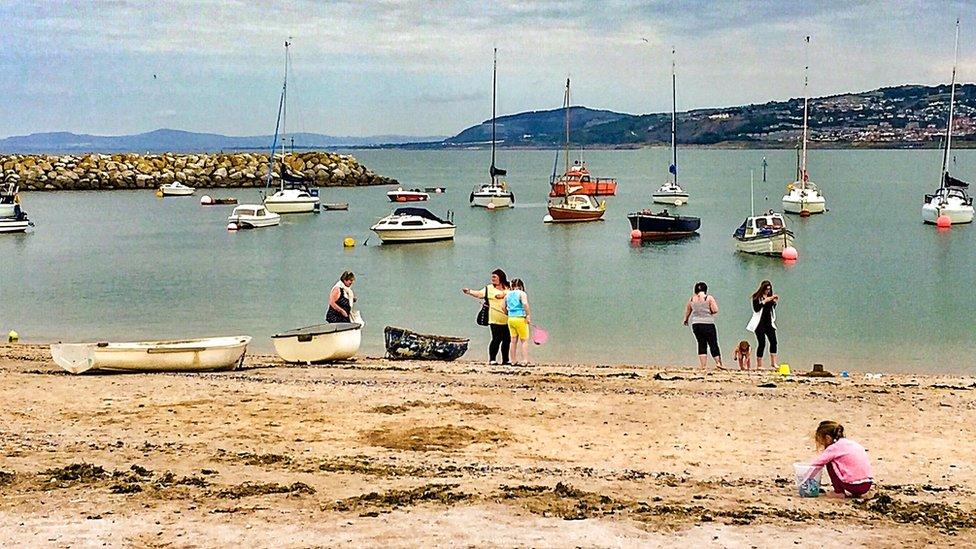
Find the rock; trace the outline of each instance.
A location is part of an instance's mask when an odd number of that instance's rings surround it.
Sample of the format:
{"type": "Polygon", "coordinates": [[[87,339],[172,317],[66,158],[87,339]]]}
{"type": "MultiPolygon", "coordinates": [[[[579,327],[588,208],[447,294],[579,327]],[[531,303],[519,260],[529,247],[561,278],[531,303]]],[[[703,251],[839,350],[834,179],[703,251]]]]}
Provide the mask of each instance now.
{"type": "Polygon", "coordinates": [[[228,173],[225,167],[220,167],[212,172],[212,176],[216,179],[220,179],[227,178],[228,173]]]}

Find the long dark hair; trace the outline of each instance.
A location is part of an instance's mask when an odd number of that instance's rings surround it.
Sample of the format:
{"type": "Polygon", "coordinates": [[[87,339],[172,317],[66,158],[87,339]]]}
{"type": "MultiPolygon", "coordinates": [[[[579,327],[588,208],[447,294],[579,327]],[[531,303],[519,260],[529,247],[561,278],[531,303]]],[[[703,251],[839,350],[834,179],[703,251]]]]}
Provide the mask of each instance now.
{"type": "Polygon", "coordinates": [[[501,284],[504,288],[511,288],[506,274],[501,268],[493,270],[491,274],[498,276],[501,284]]]}
{"type": "Polygon", "coordinates": [[[771,292],[772,288],[772,283],[768,280],[763,280],[760,284],[758,289],[752,296],[752,300],[757,300],[766,295],[767,291],[771,292]]]}

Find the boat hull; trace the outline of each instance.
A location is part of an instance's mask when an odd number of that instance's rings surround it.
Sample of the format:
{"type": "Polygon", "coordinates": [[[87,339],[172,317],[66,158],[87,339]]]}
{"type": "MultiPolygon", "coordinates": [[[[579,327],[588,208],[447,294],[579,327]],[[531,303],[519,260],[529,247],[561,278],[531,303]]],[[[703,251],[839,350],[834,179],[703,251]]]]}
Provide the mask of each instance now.
{"type": "Polygon", "coordinates": [[[326,203],[322,204],[322,208],[326,210],[331,210],[335,211],[342,210],[349,210],[349,203],[326,203]]]}
{"type": "Polygon", "coordinates": [[[767,235],[761,235],[741,238],[739,237],[734,237],[735,245],[736,249],[740,252],[752,254],[763,255],[780,256],[785,248],[793,246],[793,236],[791,232],[787,230],[783,230],[767,235]]]}
{"type": "Polygon", "coordinates": [[[801,214],[805,212],[812,214],[824,213],[826,209],[825,199],[821,194],[807,190],[796,189],[783,196],[782,203],[783,209],[785,213],[801,214]]]}
{"type": "Polygon", "coordinates": [[[55,361],[67,371],[77,374],[86,371],[135,372],[153,372],[162,371],[185,372],[227,370],[235,369],[243,360],[247,345],[251,340],[250,335],[186,340],[85,344],[56,344],[51,346],[52,355],[55,361]],[[66,359],[70,355],[78,356],[79,352],[90,352],[90,358],[82,362],[66,359]]]}
{"type": "Polygon", "coordinates": [[[191,187],[168,187],[164,185],[159,188],[159,191],[165,196],[189,196],[195,193],[196,189],[191,187]]]}
{"type": "Polygon", "coordinates": [[[680,205],[687,204],[689,200],[689,195],[686,193],[656,193],[652,195],[652,201],[655,203],[673,205],[680,205]]]}
{"type": "Polygon", "coordinates": [[[658,239],[681,238],[696,234],[701,224],[700,218],[687,216],[676,216],[639,213],[633,213],[628,216],[632,229],[640,231],[642,239],[658,239]]]}
{"type": "Polygon", "coordinates": [[[0,219],[0,233],[13,233],[26,232],[30,225],[30,221],[25,219],[19,220],[10,218],[12,219],[0,219]]]}
{"type": "Polygon", "coordinates": [[[452,361],[461,357],[467,350],[470,339],[455,337],[421,334],[402,328],[387,326],[384,330],[385,342],[388,358],[408,360],[431,360],[452,361]]]}
{"type": "Polygon", "coordinates": [[[357,323],[337,323],[311,326],[274,335],[272,341],[276,352],[284,361],[292,363],[304,363],[308,364],[350,359],[357,354],[361,344],[361,335],[362,325],[357,323]]]}
{"type": "Polygon", "coordinates": [[[456,231],[456,227],[439,227],[441,228],[405,229],[372,229],[384,243],[397,243],[426,242],[446,240],[450,240],[454,239],[456,231]]]}
{"type": "Polygon", "coordinates": [[[425,193],[415,193],[391,191],[387,193],[388,199],[392,202],[397,203],[420,202],[429,200],[429,195],[425,193]]]}
{"type": "Polygon", "coordinates": [[[228,218],[228,223],[235,223],[240,227],[245,229],[269,227],[279,225],[280,223],[280,217],[276,216],[272,217],[268,216],[261,217],[251,216],[232,216],[228,218]]]}
{"type": "Polygon", "coordinates": [[[922,208],[922,214],[923,222],[930,224],[936,224],[938,218],[941,214],[947,216],[952,224],[964,224],[973,222],[974,210],[972,206],[961,205],[957,206],[948,206],[942,207],[929,203],[925,203],[922,208]]]}
{"type": "Polygon", "coordinates": [[[605,209],[593,210],[581,210],[570,208],[565,208],[549,205],[548,210],[549,216],[552,218],[552,222],[560,223],[600,221],[605,213],[605,209]]]}
{"type": "Polygon", "coordinates": [[[511,193],[505,195],[472,193],[470,200],[470,205],[474,207],[494,208],[495,209],[512,207],[514,202],[513,197],[511,193]]]}
{"type": "Polygon", "coordinates": [[[264,201],[265,207],[271,212],[280,214],[297,213],[309,213],[314,212],[319,203],[319,199],[314,197],[309,200],[276,200],[269,198],[264,201]]]}

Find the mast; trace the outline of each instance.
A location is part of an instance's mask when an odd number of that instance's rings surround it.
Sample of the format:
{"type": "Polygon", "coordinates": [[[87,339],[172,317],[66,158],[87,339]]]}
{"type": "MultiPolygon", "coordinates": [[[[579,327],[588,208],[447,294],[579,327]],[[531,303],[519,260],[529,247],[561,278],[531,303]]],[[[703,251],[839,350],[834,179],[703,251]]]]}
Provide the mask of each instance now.
{"type": "Polygon", "coordinates": [[[492,113],[491,136],[491,166],[490,171],[492,184],[494,185],[495,181],[495,169],[496,114],[496,99],[497,77],[497,48],[494,48],[493,65],[492,94],[492,113]]]}
{"type": "Polygon", "coordinates": [[[750,170],[750,195],[751,213],[751,217],[755,217],[754,204],[754,170],[750,170]]]}
{"type": "Polygon", "coordinates": [[[950,101],[950,106],[946,131],[946,145],[944,151],[941,174],[940,175],[940,188],[946,187],[946,175],[948,172],[948,163],[951,147],[951,141],[954,111],[954,100],[955,84],[958,56],[959,20],[957,17],[955,35],[954,60],[951,82],[950,101]]]}
{"type": "MultiPolygon", "coordinates": [[[[567,78],[565,94],[564,95],[564,106],[566,111],[565,116],[565,173],[569,172],[569,157],[570,135],[570,79],[567,78]]],[[[564,191],[566,187],[564,184],[564,191]]]]}
{"type": "Polygon", "coordinates": [[[672,113],[671,136],[672,162],[671,166],[669,170],[673,176],[673,184],[677,185],[678,181],[677,170],[676,139],[676,88],[675,65],[675,49],[672,47],[672,113]]]}
{"type": "Polygon", "coordinates": [[[287,111],[287,82],[289,59],[289,50],[290,42],[284,41],[285,51],[285,69],[282,94],[282,116],[281,125],[282,129],[281,152],[281,157],[280,189],[284,191],[284,174],[286,170],[285,157],[285,143],[287,111]]]}
{"type": "Polygon", "coordinates": [[[806,51],[805,55],[806,59],[804,70],[804,103],[803,124],[802,147],[802,156],[800,172],[800,183],[801,189],[805,188],[807,177],[807,143],[808,121],[808,80],[809,58],[809,47],[810,37],[806,35],[806,51]]]}

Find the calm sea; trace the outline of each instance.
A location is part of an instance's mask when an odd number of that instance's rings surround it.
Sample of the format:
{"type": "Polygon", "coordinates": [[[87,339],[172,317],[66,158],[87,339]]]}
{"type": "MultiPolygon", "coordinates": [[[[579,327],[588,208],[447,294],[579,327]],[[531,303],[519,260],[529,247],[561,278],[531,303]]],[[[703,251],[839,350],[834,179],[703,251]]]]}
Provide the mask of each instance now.
{"type": "MultiPolygon", "coordinates": [[[[693,335],[681,323],[684,305],[696,280],[707,281],[720,306],[718,334],[727,361],[736,342],[752,337],[744,328],[750,316],[749,294],[767,277],[781,297],[778,318],[781,361],[803,369],[818,361],[831,370],[972,373],[976,324],[976,227],[960,226],[941,232],[920,222],[921,197],[938,183],[940,151],[812,151],[809,172],[827,194],[829,213],[807,219],[789,218],[801,259],[794,264],[735,253],[731,233],[749,213],[749,170],[756,170],[756,209],[776,208],[795,167],[794,151],[685,150],[679,156],[681,181],[693,199],[679,211],[702,217],[701,236],[679,242],[632,245],[626,213],[649,205],[649,194],[667,176],[668,149],[586,152],[586,159],[593,174],[619,178],[619,196],[609,198],[606,221],[572,226],[547,225],[542,222],[553,151],[501,151],[498,156],[518,200],[516,209],[492,212],[467,206],[470,188],[487,177],[488,151],[352,151],[366,165],[409,186],[445,186],[448,193],[434,196],[427,206],[438,215],[454,210],[459,231],[454,242],[383,246],[368,227],[391,209],[384,188],[322,189],[323,201],[350,202],[350,210],[285,217],[280,227],[231,233],[224,230],[230,207],[200,207],[198,197],[157,199],[151,191],[28,193],[23,205],[37,225],[31,234],[0,236],[0,330],[17,329],[26,341],[121,340],[245,333],[255,337],[252,349],[269,351],[272,333],[322,321],[329,289],[343,269],[357,273],[356,291],[366,324],[364,353],[382,354],[384,325],[473,338],[467,358],[486,358],[487,330],[474,324],[479,302],[461,294],[460,288],[484,286],[492,269],[500,267],[525,281],[536,321],[550,331],[550,342],[532,350],[537,361],[690,365],[697,363],[693,335]],[[767,184],[762,183],[761,157],[768,158],[767,184]],[[343,237],[354,237],[358,246],[344,250],[343,237]]],[[[955,174],[976,181],[976,151],[959,151],[955,174]]],[[[257,202],[258,190],[223,190],[210,193],[257,202]]]]}

